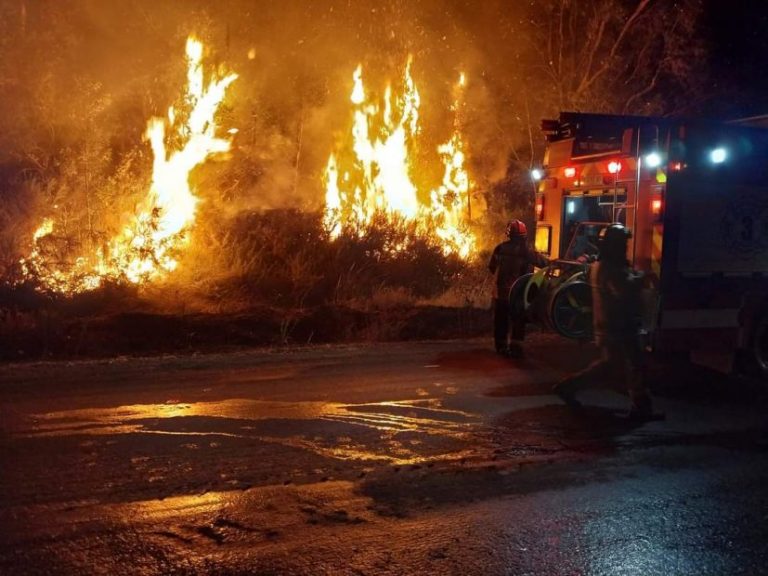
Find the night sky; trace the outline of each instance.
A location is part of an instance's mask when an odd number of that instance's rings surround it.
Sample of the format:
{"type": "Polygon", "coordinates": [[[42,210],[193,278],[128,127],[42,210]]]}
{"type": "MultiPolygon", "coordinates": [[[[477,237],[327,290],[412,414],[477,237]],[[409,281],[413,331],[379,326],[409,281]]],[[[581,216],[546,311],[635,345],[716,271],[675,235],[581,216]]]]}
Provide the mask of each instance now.
{"type": "Polygon", "coordinates": [[[733,2],[722,0],[705,0],[706,14],[706,32],[712,40],[711,61],[714,97],[707,109],[716,114],[732,118],[768,114],[768,0],[740,0],[733,2]]]}

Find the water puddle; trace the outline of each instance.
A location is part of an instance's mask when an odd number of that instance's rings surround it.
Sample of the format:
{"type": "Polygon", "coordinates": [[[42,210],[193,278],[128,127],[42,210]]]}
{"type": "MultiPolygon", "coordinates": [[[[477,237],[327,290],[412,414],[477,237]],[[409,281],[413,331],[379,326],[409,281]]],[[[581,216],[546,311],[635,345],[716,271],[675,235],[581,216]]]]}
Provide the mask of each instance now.
{"type": "Polygon", "coordinates": [[[373,403],[349,404],[329,402],[282,402],[241,399],[190,403],[171,401],[161,404],[139,404],[108,408],[94,408],[34,414],[28,422],[28,427],[19,435],[28,437],[95,436],[113,436],[127,434],[148,434],[179,435],[180,440],[202,436],[257,440],[272,444],[279,444],[338,459],[382,460],[400,463],[414,462],[426,458],[437,459],[455,455],[465,447],[470,431],[482,421],[479,415],[443,407],[440,398],[423,398],[373,403]]]}

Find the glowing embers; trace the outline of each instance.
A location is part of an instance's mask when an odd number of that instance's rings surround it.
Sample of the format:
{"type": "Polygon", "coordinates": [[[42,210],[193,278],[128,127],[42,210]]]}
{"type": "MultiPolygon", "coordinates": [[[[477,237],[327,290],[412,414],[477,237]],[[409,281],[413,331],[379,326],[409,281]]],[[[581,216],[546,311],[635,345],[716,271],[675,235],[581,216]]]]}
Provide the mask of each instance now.
{"type": "Polygon", "coordinates": [[[388,85],[381,102],[371,101],[365,91],[361,65],[353,74],[353,89],[350,97],[353,107],[351,138],[343,143],[328,159],[325,176],[325,226],[331,237],[336,238],[344,231],[360,234],[383,216],[386,222],[414,224],[418,233],[430,236],[438,242],[446,254],[455,253],[465,259],[471,255],[474,245],[474,237],[469,229],[470,211],[470,180],[465,164],[465,145],[461,134],[459,109],[466,80],[463,73],[454,89],[454,125],[451,138],[436,149],[443,166],[442,184],[429,191],[419,190],[412,177],[417,139],[420,132],[419,121],[420,95],[411,74],[412,59],[408,58],[404,74],[401,93],[396,96],[388,85]]]}
{"type": "Polygon", "coordinates": [[[98,288],[105,280],[126,281],[137,284],[157,279],[177,267],[176,255],[187,243],[186,233],[194,222],[197,199],[190,186],[190,172],[212,155],[229,151],[231,140],[216,137],[215,115],[228,87],[238,77],[234,73],[221,78],[214,74],[206,85],[202,66],[203,44],[190,36],[186,45],[187,63],[187,89],[180,114],[173,108],[169,109],[167,118],[151,118],[145,134],[154,156],[151,186],[132,219],[119,233],[91,255],[82,256],[67,265],[50,261],[41,249],[41,241],[54,233],[54,219],[46,219],[34,235],[34,245],[29,257],[21,261],[23,276],[38,278],[43,288],[64,293],[78,293],[98,288]]]}

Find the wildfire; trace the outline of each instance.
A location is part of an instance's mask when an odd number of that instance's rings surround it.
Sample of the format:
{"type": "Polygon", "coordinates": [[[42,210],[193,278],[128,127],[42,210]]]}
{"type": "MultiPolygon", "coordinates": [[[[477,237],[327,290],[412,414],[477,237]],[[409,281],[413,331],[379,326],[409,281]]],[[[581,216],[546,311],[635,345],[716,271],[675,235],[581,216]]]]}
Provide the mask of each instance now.
{"type": "Polygon", "coordinates": [[[454,112],[454,130],[450,140],[437,147],[444,164],[444,173],[442,183],[438,189],[431,191],[431,213],[435,223],[435,233],[451,251],[456,251],[462,259],[469,257],[473,251],[475,242],[474,236],[467,232],[464,222],[471,220],[470,181],[465,165],[464,144],[461,133],[461,121],[460,108],[462,92],[466,84],[466,77],[462,73],[455,88],[456,94],[452,108],[454,112]]]}
{"type": "Polygon", "coordinates": [[[173,255],[187,243],[186,233],[194,222],[197,199],[190,185],[190,172],[211,156],[230,150],[231,140],[216,137],[215,115],[229,85],[238,77],[235,73],[220,78],[213,74],[206,86],[202,64],[203,44],[191,36],[186,43],[188,70],[184,110],[188,114],[178,114],[174,108],[169,109],[167,118],[150,118],[145,134],[154,156],[152,180],[147,194],[132,221],[104,247],[89,258],[80,257],[64,269],[44,256],[40,243],[54,233],[54,221],[48,217],[33,235],[33,251],[21,263],[24,276],[36,276],[46,288],[59,292],[74,293],[95,289],[108,279],[140,283],[156,279],[175,269],[178,263],[173,255]],[[175,149],[166,149],[166,142],[175,142],[175,149]]]}
{"type": "Polygon", "coordinates": [[[339,156],[331,153],[326,167],[325,226],[331,237],[336,239],[345,229],[358,233],[370,226],[377,214],[383,214],[391,221],[397,219],[416,223],[420,232],[434,235],[439,238],[445,254],[455,253],[465,259],[471,255],[475,240],[468,227],[470,219],[469,206],[470,181],[465,165],[464,143],[461,135],[459,113],[461,94],[465,84],[465,76],[461,75],[453,108],[455,120],[451,139],[436,149],[445,167],[442,185],[425,194],[420,194],[411,177],[414,167],[411,160],[419,132],[420,95],[411,74],[412,60],[409,56],[404,72],[402,94],[394,97],[391,85],[387,86],[382,103],[371,102],[365,92],[361,64],[353,73],[353,89],[350,97],[353,107],[353,122],[351,132],[351,155],[339,156]]]}

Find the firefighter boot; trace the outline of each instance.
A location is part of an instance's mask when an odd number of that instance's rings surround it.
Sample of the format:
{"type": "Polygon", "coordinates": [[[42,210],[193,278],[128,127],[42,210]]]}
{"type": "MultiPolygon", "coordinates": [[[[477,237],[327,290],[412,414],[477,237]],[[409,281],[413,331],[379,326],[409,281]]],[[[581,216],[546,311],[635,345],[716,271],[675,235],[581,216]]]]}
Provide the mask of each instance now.
{"type": "Polygon", "coordinates": [[[521,359],[525,357],[525,354],[522,346],[518,341],[513,341],[510,345],[507,350],[507,357],[514,359],[521,359]]]}
{"type": "Polygon", "coordinates": [[[574,391],[568,388],[567,381],[562,381],[552,387],[552,392],[558,396],[569,408],[579,408],[583,405],[576,399],[574,391]]]}
{"type": "Polygon", "coordinates": [[[641,397],[633,399],[633,403],[627,416],[629,420],[636,422],[662,421],[666,419],[664,412],[654,412],[651,399],[647,396],[641,396],[641,397]]]}

